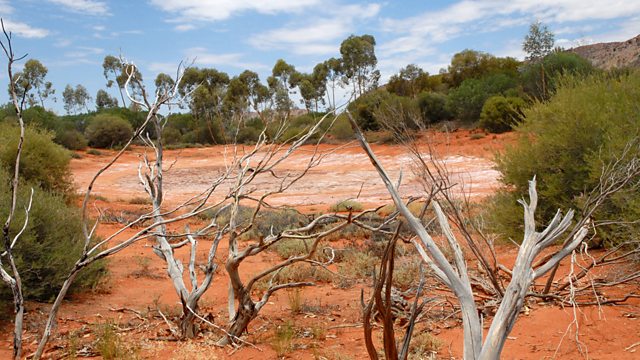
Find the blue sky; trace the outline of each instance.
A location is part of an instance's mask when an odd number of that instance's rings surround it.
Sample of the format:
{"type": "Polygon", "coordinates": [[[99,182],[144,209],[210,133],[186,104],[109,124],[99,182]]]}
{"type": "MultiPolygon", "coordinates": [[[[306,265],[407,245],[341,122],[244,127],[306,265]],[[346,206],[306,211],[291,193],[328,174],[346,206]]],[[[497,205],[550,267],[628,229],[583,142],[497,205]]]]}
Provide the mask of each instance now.
{"type": "MultiPolygon", "coordinates": [[[[557,45],[568,47],[596,42],[625,40],[640,34],[640,0],[509,0],[447,1],[443,0],[379,1],[324,0],[51,0],[0,0],[0,15],[14,35],[14,46],[17,53],[28,53],[30,58],[37,58],[49,69],[48,80],[53,82],[59,102],[45,105],[62,114],[61,93],[66,84],[84,84],[93,96],[98,89],[106,87],[101,65],[105,54],[121,55],[139,65],[146,80],[153,80],[159,72],[173,73],[181,60],[194,60],[197,67],[213,67],[234,75],[248,68],[258,72],[264,80],[277,59],[283,58],[301,71],[309,71],[317,63],[333,56],[339,57],[339,43],[351,34],[373,34],[377,41],[376,51],[384,80],[407,64],[414,63],[433,73],[446,66],[453,54],[467,48],[489,52],[496,55],[522,58],[521,43],[530,23],[538,19],[545,23],[555,32],[557,45]]],[[[6,102],[9,98],[3,88],[0,92],[0,101],[6,102]]],[[[7,76],[0,72],[1,86],[6,88],[7,76]]]]}

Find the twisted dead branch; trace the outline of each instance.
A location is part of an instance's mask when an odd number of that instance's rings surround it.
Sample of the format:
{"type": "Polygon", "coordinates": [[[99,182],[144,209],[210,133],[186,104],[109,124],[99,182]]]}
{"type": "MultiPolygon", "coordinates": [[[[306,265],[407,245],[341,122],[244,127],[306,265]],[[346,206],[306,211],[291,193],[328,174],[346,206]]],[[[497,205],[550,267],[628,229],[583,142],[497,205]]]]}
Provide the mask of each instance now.
{"type": "Polygon", "coordinates": [[[437,244],[421,222],[408,209],[387,173],[378,160],[352,116],[347,113],[357,139],[384,183],[396,206],[417,238],[413,243],[425,263],[430,267],[437,279],[450,288],[460,303],[464,337],[464,359],[498,359],[507,338],[523,305],[526,295],[534,280],[542,276],[554,267],[580,244],[587,234],[587,224],[581,226],[575,231],[575,235],[558,251],[550,258],[534,270],[533,264],[540,252],[549,246],[570,227],[574,213],[571,209],[564,216],[558,211],[553,219],[541,232],[537,232],[534,215],[537,205],[537,196],[535,178],[529,184],[529,203],[521,200],[524,210],[525,234],[512,273],[511,281],[506,288],[494,319],[484,341],[481,320],[478,313],[463,253],[458,241],[451,230],[447,217],[437,201],[432,202],[441,229],[454,256],[453,263],[448,261],[441,247],[437,244]]]}

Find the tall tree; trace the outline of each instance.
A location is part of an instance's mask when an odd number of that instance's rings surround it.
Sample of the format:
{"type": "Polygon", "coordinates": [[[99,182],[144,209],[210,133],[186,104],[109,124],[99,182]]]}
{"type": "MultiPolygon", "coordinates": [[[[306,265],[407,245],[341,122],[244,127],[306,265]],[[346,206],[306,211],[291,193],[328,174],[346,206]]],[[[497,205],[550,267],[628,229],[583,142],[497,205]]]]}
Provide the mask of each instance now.
{"type": "Polygon", "coordinates": [[[272,70],[272,75],[267,80],[269,88],[272,93],[277,110],[286,113],[290,111],[293,106],[290,95],[296,93],[289,90],[294,88],[299,84],[301,77],[293,65],[288,64],[284,59],[278,59],[272,70]]]}
{"type": "Polygon", "coordinates": [[[175,81],[170,75],[163,73],[159,73],[154,81],[156,88],[156,92],[161,95],[167,94],[174,89],[175,85],[175,81]]]}
{"type": "Polygon", "coordinates": [[[123,89],[124,83],[120,84],[118,78],[122,73],[122,63],[119,58],[111,55],[106,55],[103,61],[103,72],[104,76],[107,81],[107,87],[110,88],[116,83],[117,83],[123,106],[126,105],[123,93],[123,89]]]}
{"type": "Polygon", "coordinates": [[[429,79],[429,74],[415,64],[410,64],[401,69],[398,74],[392,75],[386,87],[388,91],[400,96],[415,97],[422,91],[430,86],[429,79]]]}
{"type": "Polygon", "coordinates": [[[109,108],[113,108],[118,107],[118,100],[110,95],[104,89],[100,89],[97,91],[96,98],[96,108],[99,110],[109,108]]]}
{"type": "MultiPolygon", "coordinates": [[[[115,84],[118,88],[121,98],[123,107],[126,107],[125,97],[124,96],[125,86],[129,77],[129,74],[125,65],[119,58],[108,54],[104,59],[103,64],[103,73],[107,82],[107,87],[110,88],[115,84]]],[[[136,81],[129,81],[129,92],[136,97],[140,95],[141,87],[143,79],[141,74],[137,68],[133,67],[129,67],[128,69],[133,72],[132,76],[136,81]]]]}
{"type": "Polygon", "coordinates": [[[25,64],[22,72],[15,73],[13,77],[16,88],[16,92],[19,97],[25,99],[29,106],[40,105],[44,108],[44,100],[51,96],[56,92],[53,88],[52,83],[45,80],[48,70],[41,62],[35,59],[30,59],[25,64]]]}
{"type": "Polygon", "coordinates": [[[335,93],[336,86],[340,86],[340,80],[343,74],[342,60],[332,57],[324,62],[323,64],[326,70],[326,79],[325,83],[326,88],[326,92],[330,109],[335,109],[336,106],[335,93]]]}
{"type": "Polygon", "coordinates": [[[324,104],[324,95],[326,91],[327,74],[328,70],[324,63],[320,63],[315,66],[311,74],[300,74],[298,84],[302,101],[308,111],[314,110],[318,112],[320,103],[324,104]]]}
{"type": "Polygon", "coordinates": [[[553,49],[555,38],[554,33],[549,30],[547,26],[538,21],[530,24],[529,33],[525,36],[522,48],[527,53],[526,60],[534,64],[540,64],[540,71],[543,97],[547,96],[544,68],[542,61],[553,49]]]}
{"type": "Polygon", "coordinates": [[[209,133],[207,138],[201,140],[211,143],[216,143],[216,138],[220,137],[222,130],[220,127],[227,118],[223,116],[224,103],[227,87],[230,81],[229,76],[225,73],[212,68],[189,68],[185,70],[183,77],[178,86],[178,91],[181,97],[185,98],[189,102],[189,106],[192,114],[197,121],[207,128],[209,133]]]}
{"type": "Polygon", "coordinates": [[[68,114],[77,113],[83,109],[89,112],[88,105],[92,99],[87,90],[84,86],[80,84],[76,85],[75,90],[69,83],[65,88],[62,95],[63,95],[64,108],[68,114]]]}
{"type": "Polygon", "coordinates": [[[375,48],[376,42],[374,36],[365,34],[360,36],[351,35],[341,43],[340,50],[342,58],[343,72],[346,84],[351,84],[356,95],[361,95],[366,91],[377,86],[380,75],[379,71],[375,70],[377,63],[377,58],[375,54],[375,48]]]}

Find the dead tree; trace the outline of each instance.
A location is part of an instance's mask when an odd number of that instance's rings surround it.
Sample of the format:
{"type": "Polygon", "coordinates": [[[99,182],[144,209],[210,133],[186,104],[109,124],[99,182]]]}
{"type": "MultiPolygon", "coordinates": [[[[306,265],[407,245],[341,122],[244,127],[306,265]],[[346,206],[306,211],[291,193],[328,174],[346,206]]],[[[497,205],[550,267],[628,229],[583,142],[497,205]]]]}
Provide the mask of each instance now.
{"type": "MultiPolygon", "coordinates": [[[[166,263],[166,269],[182,305],[182,314],[179,325],[180,333],[179,338],[192,338],[197,335],[196,320],[199,300],[209,288],[212,282],[217,266],[214,261],[218,246],[227,228],[216,224],[217,215],[213,216],[212,221],[202,228],[192,232],[188,225],[184,234],[174,235],[168,234],[165,218],[162,209],[164,198],[164,176],[167,171],[164,167],[164,148],[162,132],[167,123],[165,118],[156,115],[149,120],[155,133],[153,137],[146,133],[140,134],[140,138],[147,147],[153,150],[155,159],[150,161],[146,153],[142,156],[143,160],[140,165],[138,171],[139,180],[151,201],[152,207],[151,215],[158,226],[152,229],[152,235],[156,239],[152,251],[166,263]],[[202,268],[203,276],[202,281],[198,283],[196,259],[197,238],[214,233],[212,242],[208,254],[206,263],[202,268]],[[189,260],[187,268],[190,282],[190,289],[183,277],[185,268],[181,261],[176,257],[175,250],[189,245],[189,260]]],[[[136,71],[133,65],[125,64],[127,72],[132,78],[140,92],[139,98],[134,98],[127,89],[127,95],[131,102],[136,104],[142,108],[149,110],[153,107],[148,98],[144,85],[134,78],[136,71]]],[[[225,181],[232,175],[232,167],[228,167],[225,172],[213,180],[203,201],[191,211],[196,211],[204,206],[208,197],[225,181]]],[[[229,206],[213,205],[208,205],[207,209],[216,206],[218,214],[229,206]]],[[[180,85],[180,76],[177,77],[176,86],[180,85]]]]}
{"type": "Polygon", "coordinates": [[[450,226],[446,215],[437,201],[433,201],[433,209],[442,232],[453,255],[452,264],[448,261],[442,250],[419,220],[412,214],[402,200],[397,187],[393,183],[373,152],[353,118],[348,114],[356,138],[378,172],[400,213],[406,220],[409,227],[415,234],[417,239],[412,241],[423,260],[431,269],[435,277],[452,291],[460,303],[462,316],[464,340],[464,359],[499,359],[504,343],[513,326],[531,286],[534,280],[544,275],[575,249],[584,239],[588,231],[587,224],[579,226],[570,240],[566,242],[562,248],[546,261],[534,269],[533,265],[540,252],[552,244],[570,227],[574,213],[571,209],[564,217],[559,210],[549,224],[541,232],[537,232],[534,216],[537,204],[537,195],[534,178],[530,183],[529,192],[529,203],[521,201],[524,208],[525,235],[516,260],[510,283],[506,288],[494,319],[487,335],[483,340],[482,322],[477,309],[463,252],[450,226]]]}
{"type": "Polygon", "coordinates": [[[364,303],[364,291],[361,292],[361,304],[363,311],[363,325],[366,349],[371,359],[379,359],[373,340],[373,327],[371,323],[374,312],[378,313],[382,323],[384,359],[393,360],[406,360],[409,354],[409,348],[416,321],[427,301],[420,302],[421,295],[425,284],[425,272],[421,270],[421,275],[409,316],[404,336],[401,343],[397,344],[394,326],[392,290],[396,247],[402,225],[398,224],[395,232],[388,243],[382,257],[378,275],[374,274],[372,291],[368,303],[364,303]]]}
{"type": "MultiPolygon", "coordinates": [[[[47,344],[56,321],[59,309],[71,285],[80,271],[96,261],[115,254],[135,243],[142,240],[155,237],[155,230],[168,224],[181,222],[212,208],[206,205],[208,198],[206,191],[168,209],[164,209],[159,213],[152,211],[142,215],[99,241],[95,240],[94,234],[99,224],[99,219],[91,226],[88,211],[91,200],[91,194],[94,186],[102,174],[110,169],[130,147],[134,140],[143,134],[148,124],[156,119],[161,108],[172,104],[178,97],[177,86],[185,70],[180,66],[177,73],[176,85],[166,91],[156,93],[153,102],[148,102],[147,115],[144,121],[125,144],[122,149],[115,154],[108,163],[98,170],[87,187],[82,205],[82,228],[84,244],[81,256],[70,271],[53,303],[41,338],[34,356],[36,360],[41,358],[47,344]],[[124,237],[125,231],[135,229],[134,234],[124,237]]],[[[125,87],[125,89],[134,78],[134,72],[130,72],[125,87]]]]}
{"type": "Polygon", "coordinates": [[[3,244],[4,250],[0,257],[0,277],[12,289],[15,316],[14,321],[13,354],[14,359],[20,359],[22,350],[22,336],[24,312],[24,302],[21,277],[16,265],[13,250],[20,237],[28,225],[30,211],[33,198],[33,188],[28,203],[25,208],[26,216],[21,229],[12,235],[11,228],[17,206],[21,155],[25,139],[25,126],[22,115],[25,101],[25,96],[19,101],[13,75],[13,64],[27,56],[16,57],[12,45],[12,34],[5,29],[4,22],[0,19],[5,41],[0,41],[3,50],[8,61],[7,72],[10,83],[9,90],[12,103],[16,113],[20,131],[13,176],[10,185],[11,196],[8,215],[2,229],[3,244]],[[3,258],[7,259],[9,272],[3,263],[3,258]]]}
{"type": "Polygon", "coordinates": [[[229,297],[229,315],[228,334],[217,343],[223,345],[231,343],[244,332],[273,294],[279,290],[314,285],[310,281],[274,283],[274,279],[285,267],[302,262],[312,262],[316,265],[323,265],[311,260],[317,251],[321,240],[328,235],[341,229],[351,223],[361,226],[368,226],[361,221],[368,214],[374,213],[375,209],[367,210],[357,214],[342,215],[338,214],[325,214],[317,217],[307,224],[297,228],[263,235],[241,248],[238,239],[252,229],[261,211],[272,206],[266,201],[273,195],[282,194],[303,178],[310,170],[319,165],[326,154],[320,153],[318,145],[324,135],[318,139],[302,169],[295,172],[279,173],[278,166],[296,152],[316,134],[320,131],[322,123],[333,113],[329,113],[309,129],[304,131],[294,140],[277,143],[286,130],[286,123],[281,126],[274,137],[276,143],[268,141],[264,133],[260,137],[256,145],[237,162],[238,169],[234,176],[234,182],[228,195],[230,207],[229,236],[229,254],[225,266],[230,280],[229,297]],[[244,261],[267,250],[283,240],[304,241],[306,249],[304,254],[291,257],[251,276],[248,280],[244,281],[240,275],[242,271],[241,266],[244,261]],[[241,224],[238,213],[242,202],[255,206],[250,218],[246,223],[241,224]],[[256,190],[252,185],[259,177],[269,177],[277,182],[272,188],[256,190]],[[258,300],[253,299],[252,292],[257,282],[265,279],[269,279],[267,288],[258,300]]]}

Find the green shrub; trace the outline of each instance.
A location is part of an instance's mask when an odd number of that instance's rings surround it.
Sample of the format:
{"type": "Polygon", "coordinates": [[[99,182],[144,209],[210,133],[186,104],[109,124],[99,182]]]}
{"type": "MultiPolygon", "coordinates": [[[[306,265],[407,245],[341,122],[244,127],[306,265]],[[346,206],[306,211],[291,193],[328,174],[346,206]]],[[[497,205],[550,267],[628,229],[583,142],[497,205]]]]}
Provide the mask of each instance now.
{"type": "Polygon", "coordinates": [[[585,76],[594,72],[594,66],[587,60],[574,53],[568,52],[553,52],[545,57],[541,63],[531,63],[526,66],[521,77],[524,89],[529,96],[538,99],[548,99],[555,91],[558,80],[564,75],[574,75],[585,76]],[[544,82],[546,94],[543,91],[542,74],[544,73],[544,82]]]}
{"type": "Polygon", "coordinates": [[[110,321],[107,322],[98,326],[96,330],[96,350],[104,360],[112,360],[127,359],[134,360],[140,358],[138,349],[125,343],[120,337],[117,331],[117,325],[110,321]]]}
{"type": "Polygon", "coordinates": [[[59,144],[70,150],[82,150],[86,148],[88,144],[88,142],[84,135],[78,131],[73,129],[71,130],[65,130],[60,133],[55,137],[54,141],[59,144]]]}
{"type": "Polygon", "coordinates": [[[103,155],[103,152],[99,151],[101,150],[93,149],[88,149],[86,154],[98,156],[103,155]]]}
{"type": "Polygon", "coordinates": [[[163,130],[162,136],[163,142],[164,144],[171,145],[176,144],[180,142],[182,138],[182,135],[178,129],[171,127],[165,127],[163,130]]]}
{"type": "Polygon", "coordinates": [[[237,143],[246,144],[253,144],[257,142],[261,133],[261,130],[251,127],[242,127],[238,132],[236,139],[237,143]]]}
{"type": "MultiPolygon", "coordinates": [[[[31,127],[26,127],[25,138],[20,164],[20,173],[23,178],[36,184],[46,190],[65,193],[71,190],[72,184],[68,167],[70,160],[70,152],[52,141],[52,133],[37,130],[31,127]]],[[[19,127],[6,123],[0,123],[0,165],[12,172],[15,167],[15,160],[19,137],[19,127]]]]}
{"type": "Polygon", "coordinates": [[[368,131],[364,133],[366,139],[369,143],[376,144],[393,144],[398,143],[399,137],[391,130],[381,130],[377,131],[368,131]]]}
{"type": "MultiPolygon", "coordinates": [[[[611,79],[605,76],[593,76],[582,80],[578,77],[567,77],[562,80],[556,94],[547,102],[538,102],[525,111],[525,121],[515,129],[520,136],[519,143],[505,152],[498,160],[498,165],[503,175],[503,181],[512,191],[504,191],[496,196],[486,213],[495,232],[520,240],[522,233],[522,211],[516,201],[527,194],[529,180],[536,176],[539,197],[537,215],[540,224],[547,223],[558,209],[582,209],[585,194],[598,185],[603,165],[609,163],[621,154],[623,148],[640,134],[640,113],[637,105],[640,101],[640,73],[636,72],[611,79]]],[[[628,187],[603,204],[593,216],[594,220],[626,220],[632,222],[640,218],[640,195],[628,187]]],[[[625,233],[637,231],[637,225],[629,224],[599,228],[598,233],[603,240],[621,240],[625,233]]],[[[633,155],[639,156],[637,143],[633,155]]]]}
{"type": "Polygon", "coordinates": [[[336,120],[333,125],[329,132],[330,135],[335,139],[343,141],[352,139],[354,135],[348,118],[344,115],[340,115],[336,120]]]}
{"type": "Polygon", "coordinates": [[[417,103],[422,119],[425,124],[430,124],[449,119],[453,116],[452,115],[446,106],[447,96],[443,94],[431,92],[423,92],[418,95],[417,103]]]}
{"type": "Polygon", "coordinates": [[[447,107],[459,120],[470,123],[478,120],[483,106],[486,100],[493,95],[505,94],[511,89],[516,88],[516,80],[504,74],[500,73],[491,75],[478,79],[470,79],[464,80],[460,86],[450,91],[447,100],[447,107]]]}
{"type": "Polygon", "coordinates": [[[289,258],[293,256],[299,256],[308,253],[310,249],[311,241],[308,241],[296,239],[283,239],[278,242],[274,245],[272,247],[281,258],[285,259],[289,258]]]}
{"type": "MultiPolygon", "coordinates": [[[[294,210],[290,209],[267,210],[262,209],[257,215],[254,224],[250,230],[242,235],[241,240],[255,240],[266,236],[272,233],[277,234],[285,230],[296,228],[306,225],[309,221],[306,216],[294,210]]],[[[254,208],[240,205],[238,209],[237,221],[239,226],[243,227],[247,226],[255,210],[254,208]]],[[[226,207],[218,216],[217,223],[223,225],[229,223],[231,207],[226,207]]],[[[203,220],[208,220],[217,213],[217,209],[213,209],[205,212],[200,216],[203,220]]]]}
{"type": "Polygon", "coordinates": [[[110,148],[123,145],[130,139],[133,133],[133,129],[130,123],[123,119],[117,116],[104,114],[99,114],[92,118],[85,131],[85,134],[88,140],[90,146],[100,148],[110,148]]]}
{"type": "MultiPolygon", "coordinates": [[[[42,301],[50,301],[56,295],[68,273],[79,258],[84,244],[82,235],[80,214],[78,209],[66,204],[64,197],[41,190],[36,184],[22,181],[19,188],[19,200],[16,209],[24,209],[28,201],[30,189],[34,189],[33,202],[27,227],[17,243],[14,252],[23,283],[23,290],[26,298],[42,301]]],[[[80,272],[74,283],[74,290],[94,287],[106,272],[104,263],[99,262],[80,272]]],[[[8,212],[10,200],[9,187],[3,186],[0,190],[0,218],[6,219],[8,212]]],[[[23,225],[25,216],[24,211],[17,211],[9,233],[15,235],[23,225]]],[[[10,174],[4,169],[0,168],[0,184],[9,184],[10,174]]],[[[3,286],[1,293],[2,298],[7,299],[11,297],[9,287],[3,286]]]]}
{"type": "Polygon", "coordinates": [[[375,113],[381,105],[389,101],[389,100],[393,95],[382,89],[378,89],[364,94],[358,98],[349,105],[349,109],[353,116],[356,122],[362,130],[379,130],[381,125],[376,118],[375,113]]]}
{"type": "Polygon", "coordinates": [[[523,99],[515,97],[494,96],[488,99],[483,106],[480,118],[479,126],[488,131],[494,133],[501,133],[511,130],[513,126],[521,121],[523,116],[523,111],[526,105],[523,99]]]}
{"type": "Polygon", "coordinates": [[[329,210],[333,212],[359,211],[363,210],[363,208],[362,204],[354,200],[343,200],[331,206],[329,210]]]}
{"type": "Polygon", "coordinates": [[[422,127],[422,119],[417,102],[411,98],[398,96],[394,94],[388,94],[373,112],[375,119],[379,126],[385,129],[395,131],[416,130],[422,127]]]}

